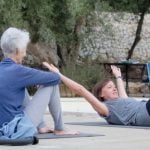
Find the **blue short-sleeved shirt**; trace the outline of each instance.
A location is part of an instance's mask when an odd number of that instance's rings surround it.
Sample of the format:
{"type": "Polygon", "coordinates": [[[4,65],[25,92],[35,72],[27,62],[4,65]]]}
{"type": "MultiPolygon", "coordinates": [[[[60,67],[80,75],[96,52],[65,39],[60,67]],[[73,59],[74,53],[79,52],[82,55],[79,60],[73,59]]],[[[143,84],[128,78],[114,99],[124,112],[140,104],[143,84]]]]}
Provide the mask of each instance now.
{"type": "Polygon", "coordinates": [[[22,114],[23,112],[22,104],[24,99],[25,93],[25,89],[27,86],[36,85],[43,85],[47,86],[54,85],[58,84],[60,80],[60,76],[56,73],[39,70],[28,67],[26,67],[20,64],[15,63],[12,59],[8,58],[5,59],[0,62],[0,128],[5,122],[9,122],[18,114],[22,114]]]}

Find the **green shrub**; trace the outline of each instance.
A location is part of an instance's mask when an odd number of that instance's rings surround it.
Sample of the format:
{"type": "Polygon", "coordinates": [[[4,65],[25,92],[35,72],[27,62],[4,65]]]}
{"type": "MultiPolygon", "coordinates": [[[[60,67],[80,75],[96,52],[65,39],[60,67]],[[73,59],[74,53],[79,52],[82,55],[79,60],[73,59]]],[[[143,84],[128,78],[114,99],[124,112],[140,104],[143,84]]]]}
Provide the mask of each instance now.
{"type": "Polygon", "coordinates": [[[109,76],[107,72],[105,70],[103,66],[98,64],[83,64],[81,65],[73,65],[75,66],[68,65],[68,66],[63,68],[62,70],[63,74],[69,77],[77,82],[81,84],[89,90],[91,91],[93,87],[98,81],[103,80],[103,79],[108,77],[109,76]]]}

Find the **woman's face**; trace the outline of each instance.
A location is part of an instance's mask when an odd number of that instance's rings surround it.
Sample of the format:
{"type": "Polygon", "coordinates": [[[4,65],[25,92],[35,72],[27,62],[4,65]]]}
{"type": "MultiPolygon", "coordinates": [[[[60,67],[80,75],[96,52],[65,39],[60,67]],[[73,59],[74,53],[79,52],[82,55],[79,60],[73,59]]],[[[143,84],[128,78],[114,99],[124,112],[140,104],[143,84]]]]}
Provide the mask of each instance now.
{"type": "Polygon", "coordinates": [[[102,88],[100,96],[101,97],[105,100],[111,100],[119,97],[117,89],[113,81],[110,81],[102,88]]]}

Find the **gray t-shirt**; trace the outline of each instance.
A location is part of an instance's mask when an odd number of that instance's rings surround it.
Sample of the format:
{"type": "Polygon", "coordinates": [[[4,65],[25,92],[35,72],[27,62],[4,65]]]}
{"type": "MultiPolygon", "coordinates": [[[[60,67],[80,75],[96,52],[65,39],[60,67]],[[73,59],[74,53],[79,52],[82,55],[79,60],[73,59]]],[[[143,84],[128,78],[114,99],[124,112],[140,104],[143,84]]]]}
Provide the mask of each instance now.
{"type": "Polygon", "coordinates": [[[117,98],[119,99],[109,100],[105,101],[104,104],[108,107],[109,111],[109,115],[106,117],[104,118],[106,119],[108,123],[112,124],[125,125],[135,125],[150,126],[150,117],[147,111],[146,106],[146,101],[138,101],[132,98],[117,98]]]}

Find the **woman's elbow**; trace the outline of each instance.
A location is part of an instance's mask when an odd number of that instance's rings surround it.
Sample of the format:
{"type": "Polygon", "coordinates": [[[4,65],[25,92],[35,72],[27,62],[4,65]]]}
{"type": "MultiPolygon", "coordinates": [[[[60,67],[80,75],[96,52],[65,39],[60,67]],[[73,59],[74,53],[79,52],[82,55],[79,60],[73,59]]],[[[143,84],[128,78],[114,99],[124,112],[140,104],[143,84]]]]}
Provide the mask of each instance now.
{"type": "Polygon", "coordinates": [[[109,112],[109,111],[107,107],[108,106],[106,106],[102,104],[103,105],[93,105],[93,107],[97,113],[98,113],[103,116],[108,116],[109,112]]]}

